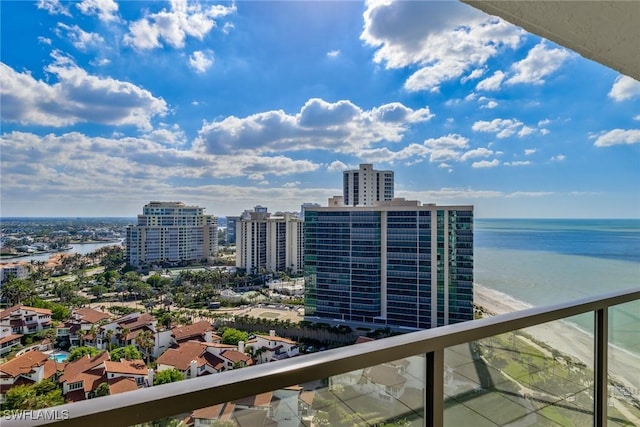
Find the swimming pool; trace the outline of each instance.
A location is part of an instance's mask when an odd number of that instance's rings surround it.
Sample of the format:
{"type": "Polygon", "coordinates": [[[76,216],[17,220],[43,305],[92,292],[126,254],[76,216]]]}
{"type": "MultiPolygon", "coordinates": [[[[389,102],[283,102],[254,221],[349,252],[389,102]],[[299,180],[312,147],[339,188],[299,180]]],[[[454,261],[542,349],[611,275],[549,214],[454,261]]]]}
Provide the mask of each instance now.
{"type": "Polygon", "coordinates": [[[49,356],[49,359],[54,360],[59,363],[61,363],[65,362],[68,358],[68,354],[64,353],[54,353],[49,356]]]}

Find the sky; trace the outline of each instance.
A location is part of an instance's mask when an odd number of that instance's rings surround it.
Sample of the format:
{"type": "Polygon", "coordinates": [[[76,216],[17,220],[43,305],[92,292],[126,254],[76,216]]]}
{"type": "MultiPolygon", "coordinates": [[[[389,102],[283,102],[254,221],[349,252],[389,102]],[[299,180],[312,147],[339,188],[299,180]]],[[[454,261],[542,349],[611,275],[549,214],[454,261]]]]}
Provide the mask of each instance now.
{"type": "Polygon", "coordinates": [[[326,204],[329,197],[342,194],[342,171],[372,162],[375,169],[395,171],[395,196],[444,205],[474,205],[475,217],[640,218],[640,82],[467,5],[451,1],[321,1],[143,1],[75,0],[0,1],[1,216],[136,216],[149,201],[178,201],[207,208],[206,213],[218,216],[237,215],[260,204],[272,211],[299,211],[302,203],[326,204]]]}

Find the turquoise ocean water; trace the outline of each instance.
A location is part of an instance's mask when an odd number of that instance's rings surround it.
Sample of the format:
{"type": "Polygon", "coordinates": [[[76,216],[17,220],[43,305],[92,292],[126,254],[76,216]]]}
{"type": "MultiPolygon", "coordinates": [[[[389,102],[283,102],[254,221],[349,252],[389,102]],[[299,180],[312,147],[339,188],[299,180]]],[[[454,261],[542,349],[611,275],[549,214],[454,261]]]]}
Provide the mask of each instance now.
{"type": "MultiPolygon", "coordinates": [[[[502,292],[531,305],[547,305],[623,289],[640,288],[640,219],[629,220],[511,219],[476,219],[474,223],[474,282],[502,292]]],[[[640,354],[640,301],[616,307],[610,314],[610,341],[632,353],[640,354]]],[[[583,315],[570,319],[587,332],[593,331],[593,315],[583,315]]]]}

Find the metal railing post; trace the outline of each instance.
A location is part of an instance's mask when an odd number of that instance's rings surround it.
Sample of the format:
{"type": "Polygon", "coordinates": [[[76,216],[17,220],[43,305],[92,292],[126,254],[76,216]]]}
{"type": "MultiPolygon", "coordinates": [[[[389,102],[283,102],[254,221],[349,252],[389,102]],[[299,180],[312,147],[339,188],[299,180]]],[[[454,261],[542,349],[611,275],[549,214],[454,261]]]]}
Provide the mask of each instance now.
{"type": "Polygon", "coordinates": [[[603,308],[595,311],[594,346],[594,427],[607,427],[608,370],[608,308],[603,308]]]}
{"type": "Polygon", "coordinates": [[[443,405],[444,395],[444,349],[439,349],[425,354],[425,384],[424,423],[425,427],[443,427],[443,413],[444,409],[443,405]]]}

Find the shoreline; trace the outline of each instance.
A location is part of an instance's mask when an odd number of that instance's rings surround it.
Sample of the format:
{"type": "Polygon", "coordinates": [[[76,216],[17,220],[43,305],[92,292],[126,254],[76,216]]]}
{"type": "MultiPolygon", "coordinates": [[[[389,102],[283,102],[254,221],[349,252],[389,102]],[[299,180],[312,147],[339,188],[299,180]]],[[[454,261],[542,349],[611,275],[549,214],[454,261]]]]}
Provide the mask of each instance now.
{"type": "MultiPolygon", "coordinates": [[[[527,334],[564,354],[572,357],[592,368],[593,364],[593,348],[594,342],[593,335],[571,322],[561,320],[524,329],[527,334]]],[[[640,356],[616,345],[609,344],[609,361],[608,365],[610,379],[614,379],[618,382],[624,384],[636,398],[640,397],[640,356]]],[[[499,315],[534,307],[532,305],[516,299],[509,295],[474,282],[474,303],[494,315],[499,315]]]]}

